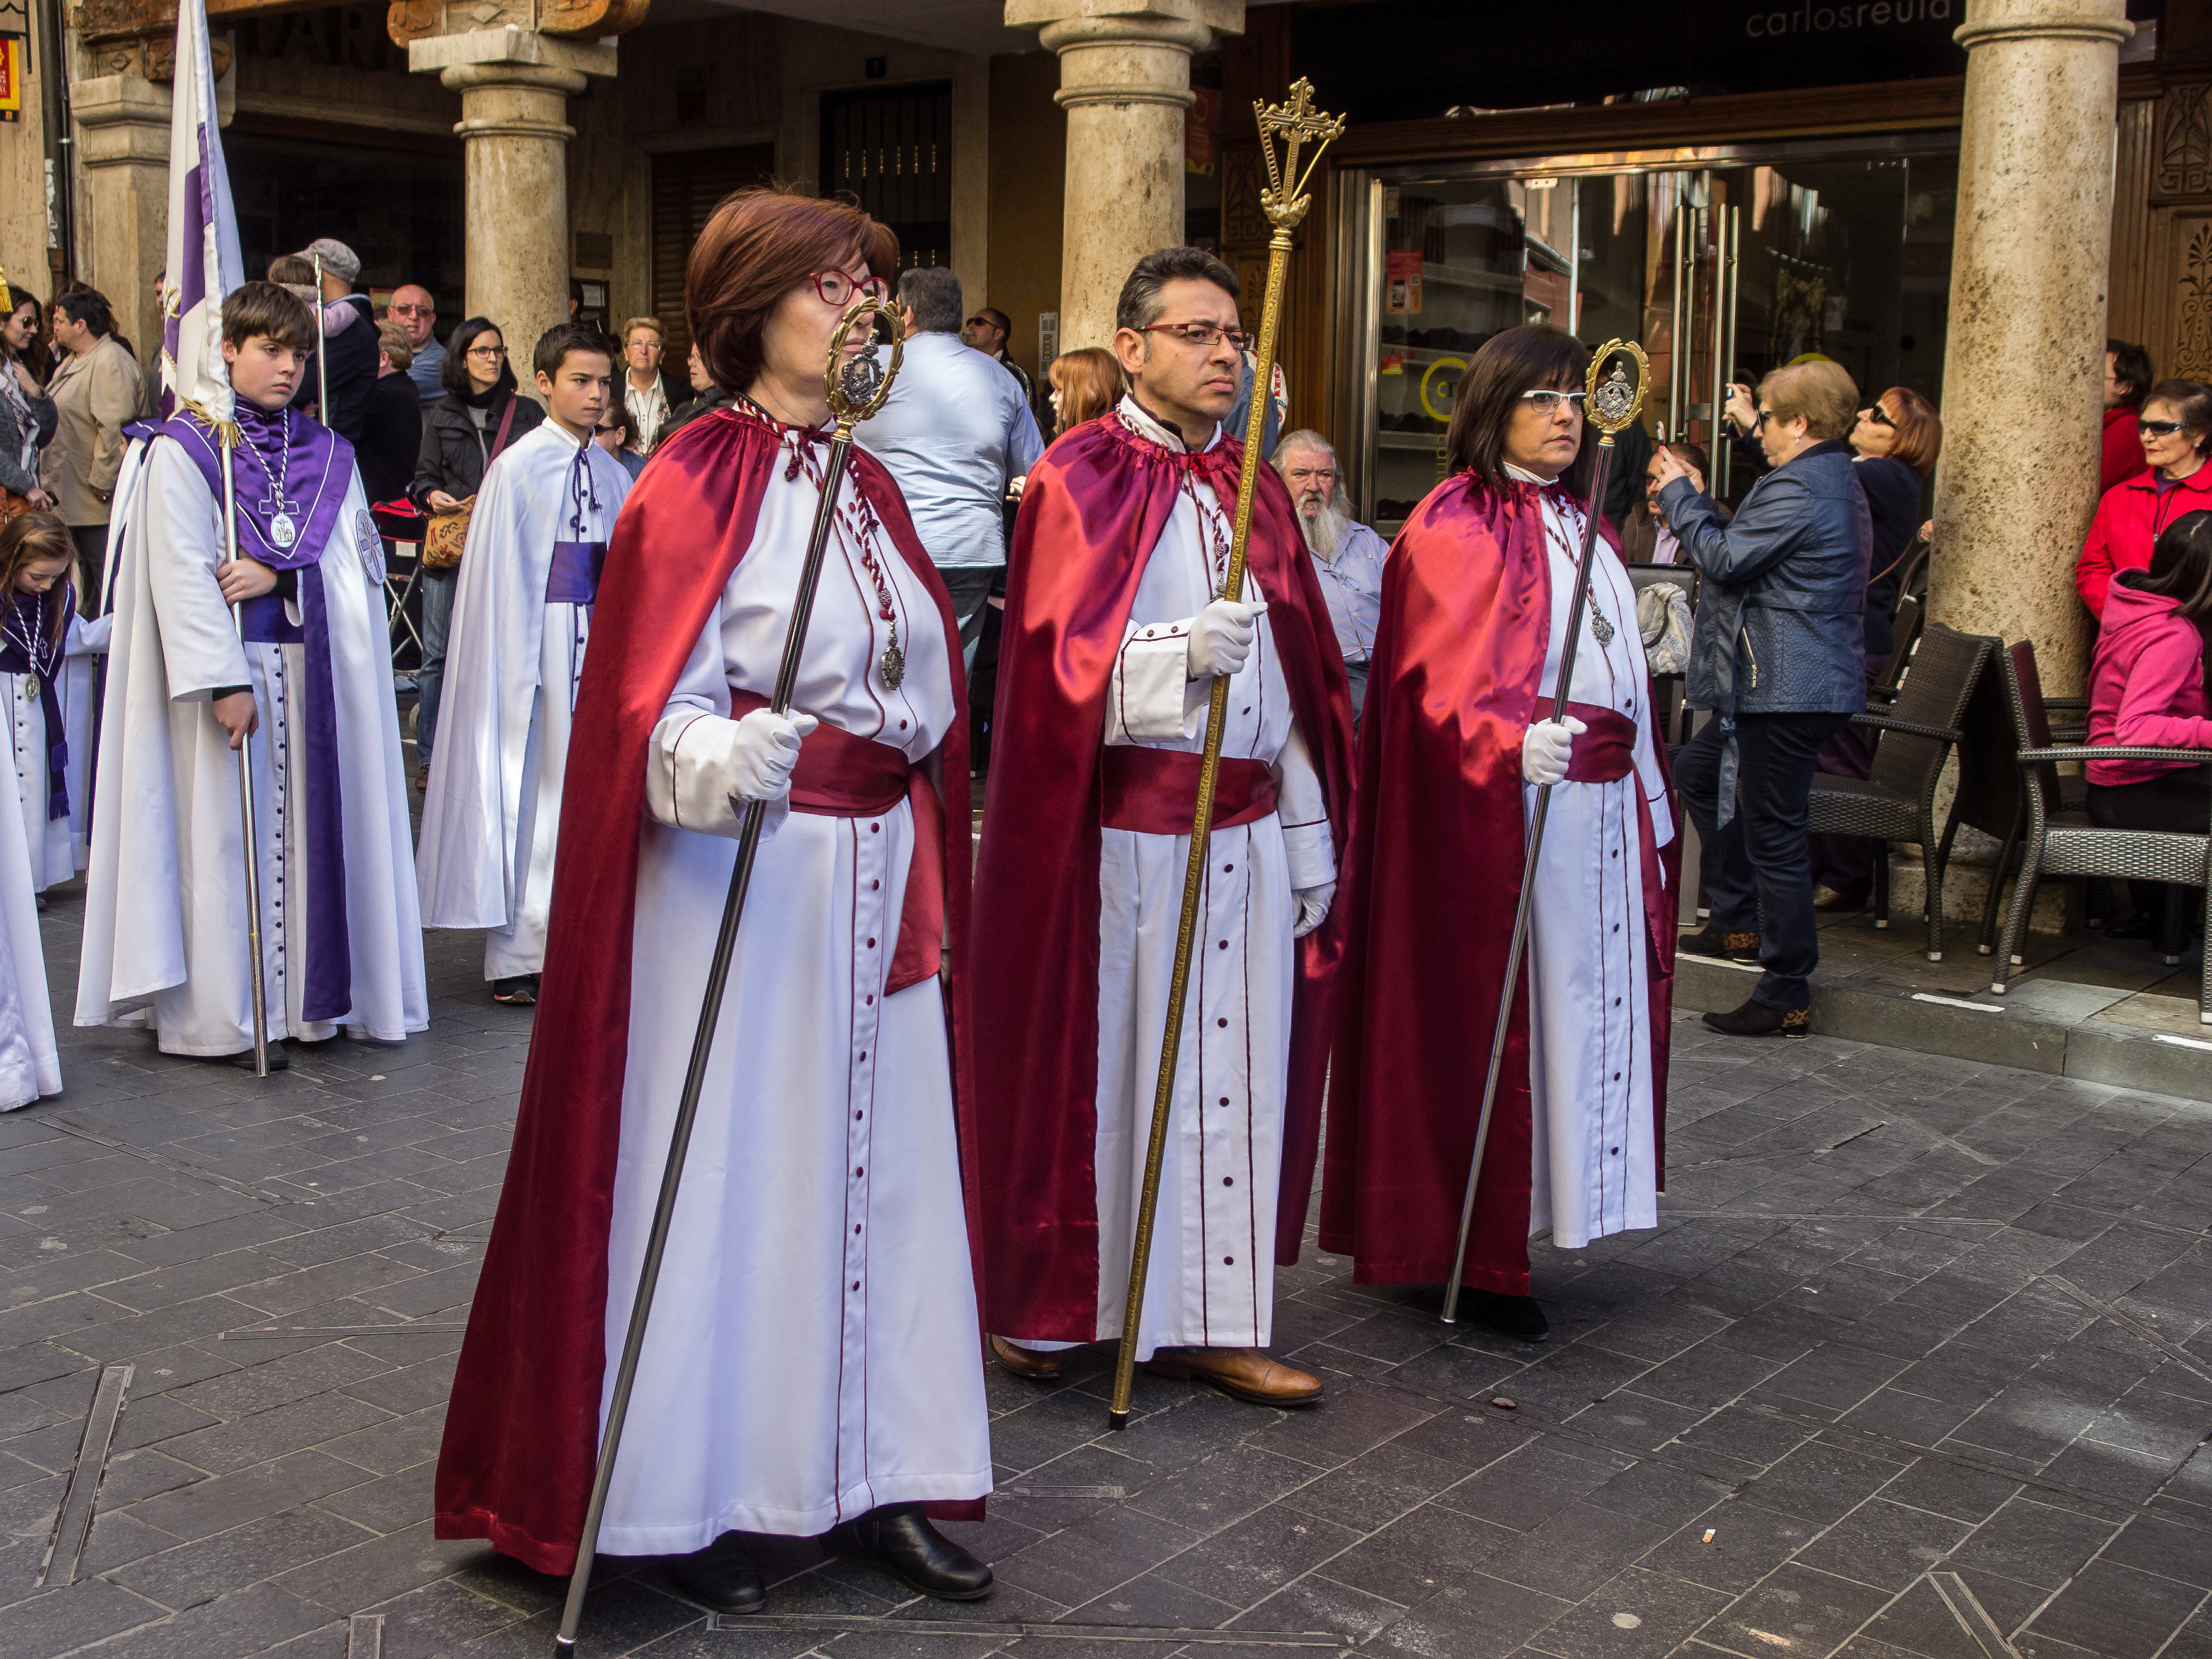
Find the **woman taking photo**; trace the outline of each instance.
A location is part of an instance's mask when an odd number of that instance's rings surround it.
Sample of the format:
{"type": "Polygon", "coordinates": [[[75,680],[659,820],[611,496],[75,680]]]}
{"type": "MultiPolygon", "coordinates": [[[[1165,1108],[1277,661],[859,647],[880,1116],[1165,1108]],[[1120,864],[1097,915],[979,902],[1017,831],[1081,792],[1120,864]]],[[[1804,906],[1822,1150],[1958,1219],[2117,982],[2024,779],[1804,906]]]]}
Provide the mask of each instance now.
{"type": "MultiPolygon", "coordinates": [[[[2160,535],[2147,568],[2118,572],[2108,591],[2089,675],[2088,744],[2178,748],[2206,751],[2204,763],[2175,760],[2092,760],[2087,766],[2088,814],[2099,826],[2204,834],[2212,821],[2212,704],[2206,696],[2205,653],[2212,640],[2212,512],[2197,511],[2178,519],[2160,535]]],[[[2160,883],[2129,883],[2137,915],[2108,927],[2107,937],[2144,938],[2157,931],[2160,953],[2175,963],[2186,949],[2195,889],[2165,886],[2162,920],[2158,919],[2160,883]]]]}
{"type": "Polygon", "coordinates": [[[85,615],[99,615],[105,569],[110,507],[125,446],[123,427],[147,411],[146,380],[125,339],[116,333],[109,301],[95,289],[82,288],[60,295],[53,303],[51,327],[54,343],[67,354],[47,389],[57,410],[56,434],[45,453],[41,480],[76,544],[85,615]]]}
{"type": "Polygon", "coordinates": [[[543,1572],[570,1571],[601,1430],[604,1387],[615,1376],[744,817],[754,801],[768,811],[657,1294],[599,1542],[608,1554],[669,1554],[682,1592],[717,1613],[756,1612],[766,1594],[744,1534],[813,1536],[930,1595],[968,1601],[990,1593],[991,1571],[923,1519],[923,1503],[971,1508],[992,1481],[969,1207],[961,1179],[976,1153],[963,1087],[969,844],[961,648],[949,600],[882,465],[856,447],[841,483],[790,715],[768,708],[825,482],[824,368],[845,308],[897,267],[894,235],[849,204],[749,190],[723,200],[695,243],[686,268],[689,324],[715,383],[740,394],[664,440],[625,504],[608,551],[575,716],[538,1025],[505,1187],[456,1377],[435,1490],[439,1535],[484,1538],[543,1572]],[[949,835],[937,778],[960,805],[949,835]]]}
{"type": "MultiPolygon", "coordinates": [[[[1855,453],[1854,474],[1868,502],[1873,538],[1863,623],[1865,666],[1869,688],[1886,665],[1894,647],[1893,617],[1900,586],[1922,518],[1923,488],[1940,453],[1942,427],[1931,404],[1908,387],[1893,386],[1859,413],[1847,441],[1855,453]]],[[[1809,837],[1815,908],[1858,910],[1872,889],[1872,861],[1879,843],[1869,837],[1814,834],[1809,837]]],[[[1870,774],[1875,745],[1864,728],[1848,726],[1824,744],[1816,761],[1819,772],[1863,779],[1870,774]]]]}
{"type": "Polygon", "coordinates": [[[39,454],[55,434],[57,414],[53,403],[40,389],[35,354],[40,353],[40,306],[36,297],[10,285],[4,289],[9,312],[0,325],[0,522],[27,509],[51,510],[53,498],[40,486],[39,454]]]}
{"type": "Polygon", "coordinates": [[[2212,387],[2197,380],[2169,380],[2154,386],[2144,400],[2136,423],[2148,471],[2114,487],[2102,496],[2074,573],[2077,591],[2093,615],[2101,617],[2113,578],[2120,570],[2147,568],[2159,534],[2185,514],[2212,508],[2212,471],[2205,467],[2208,451],[2212,451],[2212,387]]]}
{"type": "MultiPolygon", "coordinates": [[[[475,497],[491,459],[544,421],[544,407],[530,398],[520,397],[500,330],[486,318],[469,318],[454,330],[440,374],[447,396],[424,408],[418,461],[409,495],[427,514],[457,513],[475,497]]],[[[423,569],[422,653],[416,732],[418,764],[414,784],[419,791],[426,783],[433,750],[457,568],[423,569]]]]}

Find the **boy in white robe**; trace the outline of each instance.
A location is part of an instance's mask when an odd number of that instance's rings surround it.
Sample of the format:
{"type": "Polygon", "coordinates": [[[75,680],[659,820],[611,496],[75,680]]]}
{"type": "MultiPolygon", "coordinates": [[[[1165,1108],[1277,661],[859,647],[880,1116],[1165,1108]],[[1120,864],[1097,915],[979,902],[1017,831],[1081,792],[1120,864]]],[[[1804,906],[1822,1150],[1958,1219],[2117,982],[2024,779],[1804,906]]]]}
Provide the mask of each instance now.
{"type": "Polygon", "coordinates": [[[537,390],[548,406],[549,420],[502,453],[483,475],[455,592],[436,745],[427,785],[418,863],[425,926],[487,929],[483,972],[500,1003],[534,1005],[544,963],[562,784],[592,605],[610,534],[631,483],[626,471],[592,440],[611,395],[612,363],[602,334],[579,325],[559,325],[539,339],[534,356],[537,390]]]}
{"type": "Polygon", "coordinates": [[[76,1024],[150,1024],[163,1051],[254,1063],[253,963],[237,766],[248,767],[254,805],[261,953],[271,1068],[284,1064],[280,1038],[320,1041],[338,1032],[392,1042],[427,1027],[427,996],[382,588],[381,544],[370,519],[349,444],[288,406],[315,334],[312,313],[278,285],[249,282],[224,299],[222,352],[234,395],[238,439],[228,459],[237,498],[234,558],[222,518],[223,432],[191,408],[151,428],[127,458],[116,495],[114,615],[97,781],[76,1024]]]}

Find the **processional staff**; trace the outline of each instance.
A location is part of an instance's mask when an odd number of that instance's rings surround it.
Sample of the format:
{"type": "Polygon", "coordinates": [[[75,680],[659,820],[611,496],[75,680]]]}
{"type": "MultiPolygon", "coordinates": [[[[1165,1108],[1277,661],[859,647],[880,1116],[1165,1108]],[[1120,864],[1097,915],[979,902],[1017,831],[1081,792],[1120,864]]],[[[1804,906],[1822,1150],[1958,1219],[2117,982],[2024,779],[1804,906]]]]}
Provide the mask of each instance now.
{"type": "MultiPolygon", "coordinates": [[[[607,1412],[591,1494],[556,1641],[556,1654],[572,1653],[653,1303],[756,859],[763,834],[768,803],[755,799],[745,805],[735,860],[633,1304],[607,1412]]],[[[845,310],[833,336],[824,374],[826,400],[836,421],[818,502],[769,708],[779,717],[789,713],[834,519],[837,493],[848,463],[855,425],[878,412],[902,365],[903,342],[899,313],[881,298],[862,297],[845,310]],[[887,365],[878,362],[877,319],[887,328],[891,353],[887,365]],[[848,356],[848,343],[865,327],[870,337],[857,357],[848,356]]]]}
{"type": "MultiPolygon", "coordinates": [[[[1555,723],[1565,718],[1592,576],[1593,556],[1616,434],[1633,422],[1643,404],[1649,378],[1649,360],[1638,342],[1612,339],[1593,353],[1585,378],[1589,422],[1600,434],[1577,572],[1576,588],[1567,618],[1549,719],[1555,723]]],[[[1487,1073],[1481,1098],[1457,1244],[1442,1306],[1442,1322],[1455,1324],[1478,1188],[1528,932],[1537,869],[1553,785],[1540,784],[1526,843],[1522,878],[1504,975],[1487,1073]]]]}
{"type": "MultiPolygon", "coordinates": [[[[256,1076],[264,1079],[269,1073],[267,995],[264,960],[256,809],[251,762],[251,730],[240,733],[238,744],[241,823],[245,873],[256,1076]]],[[[234,460],[240,434],[235,420],[214,422],[220,444],[223,491],[223,526],[226,562],[234,563],[240,558],[234,460]]],[[[246,630],[243,602],[233,605],[234,620],[242,642],[246,630]]]]}
{"type": "MultiPolygon", "coordinates": [[[[1311,83],[1301,76],[1285,105],[1254,104],[1269,181],[1261,192],[1261,207],[1273,225],[1266,291],[1251,383],[1253,387],[1233,520],[1231,549],[1221,598],[1233,602],[1241,599],[1268,398],[1293,229],[1302,222],[1311,199],[1305,188],[1324,149],[1345,130],[1345,118],[1315,111],[1311,83]],[[1314,148],[1300,172],[1300,150],[1310,141],[1314,148]],[[1279,138],[1285,147],[1279,162],[1275,147],[1279,138]]],[[[1133,1254],[1125,1317],[1109,1409],[1109,1427],[1118,1431],[1127,1427],[1141,1316],[1157,1210],[1225,726],[1230,679],[1219,675],[1213,680],[1190,838],[1190,847],[1133,1254]]]]}

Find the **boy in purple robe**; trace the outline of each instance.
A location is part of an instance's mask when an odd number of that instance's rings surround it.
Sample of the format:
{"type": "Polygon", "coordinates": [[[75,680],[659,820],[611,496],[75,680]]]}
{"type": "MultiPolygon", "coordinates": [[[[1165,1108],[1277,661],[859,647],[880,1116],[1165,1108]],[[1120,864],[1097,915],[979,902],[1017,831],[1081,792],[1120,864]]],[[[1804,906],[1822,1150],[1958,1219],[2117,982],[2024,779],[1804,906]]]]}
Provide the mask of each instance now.
{"type": "Polygon", "coordinates": [[[225,411],[183,404],[169,421],[136,428],[115,496],[114,630],[101,735],[76,1024],[150,1026],[163,1051],[253,1063],[252,950],[238,767],[246,767],[254,803],[261,953],[270,1043],[349,1035],[392,1042],[427,1026],[427,996],[383,596],[381,549],[346,441],[288,406],[316,334],[313,313],[282,286],[255,281],[224,298],[221,323],[237,434],[227,459],[235,504],[235,545],[225,526],[225,411]]]}

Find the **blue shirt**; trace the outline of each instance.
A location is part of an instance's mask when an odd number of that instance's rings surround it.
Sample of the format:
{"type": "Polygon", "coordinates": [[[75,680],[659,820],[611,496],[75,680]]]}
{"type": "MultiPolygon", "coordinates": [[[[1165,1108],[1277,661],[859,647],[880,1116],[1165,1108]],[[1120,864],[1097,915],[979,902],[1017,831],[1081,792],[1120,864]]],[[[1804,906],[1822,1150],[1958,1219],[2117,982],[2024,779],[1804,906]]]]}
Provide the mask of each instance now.
{"type": "Polygon", "coordinates": [[[441,373],[447,349],[433,335],[416,352],[407,372],[422,402],[428,403],[447,395],[441,380],[441,373]]]}
{"type": "Polygon", "coordinates": [[[1016,380],[992,357],[963,344],[953,334],[933,331],[912,335],[905,343],[902,369],[881,411],[855,428],[855,440],[883,463],[899,486],[926,551],[938,568],[994,567],[1006,562],[1002,505],[1010,478],[1025,474],[1042,451],[1042,440],[1016,380]]]}
{"type": "Polygon", "coordinates": [[[1379,597],[1389,546],[1372,528],[1353,521],[1331,558],[1312,551],[1311,556],[1344,658],[1348,663],[1364,664],[1370,659],[1379,617],[1379,597]]]}

